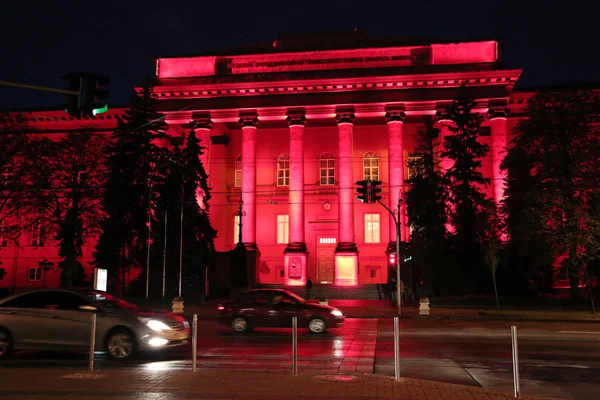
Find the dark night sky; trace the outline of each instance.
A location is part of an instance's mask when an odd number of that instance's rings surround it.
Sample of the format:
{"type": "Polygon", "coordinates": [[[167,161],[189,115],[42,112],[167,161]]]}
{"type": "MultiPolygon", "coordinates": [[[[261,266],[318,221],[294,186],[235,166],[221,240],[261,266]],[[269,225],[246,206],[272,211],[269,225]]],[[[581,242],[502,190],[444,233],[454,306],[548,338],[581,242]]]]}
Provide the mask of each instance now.
{"type": "MultiPolygon", "coordinates": [[[[380,2],[375,0],[319,1],[206,1],[106,0],[94,1],[84,0],[40,1],[16,0],[2,3],[0,30],[2,57],[0,68],[0,80],[64,88],[61,76],[74,70],[87,70],[112,77],[110,105],[126,105],[133,86],[141,83],[145,76],[153,74],[153,58],[158,56],[191,55],[226,46],[275,40],[280,33],[338,31],[356,28],[368,31],[371,36],[424,36],[452,40],[468,37],[500,40],[503,59],[507,68],[524,68],[519,87],[571,83],[600,83],[600,30],[598,12],[600,8],[594,0],[549,1],[529,0],[430,1],[426,0],[380,2]]],[[[0,87],[0,109],[18,108],[55,107],[63,101],[63,95],[0,87]]]]}

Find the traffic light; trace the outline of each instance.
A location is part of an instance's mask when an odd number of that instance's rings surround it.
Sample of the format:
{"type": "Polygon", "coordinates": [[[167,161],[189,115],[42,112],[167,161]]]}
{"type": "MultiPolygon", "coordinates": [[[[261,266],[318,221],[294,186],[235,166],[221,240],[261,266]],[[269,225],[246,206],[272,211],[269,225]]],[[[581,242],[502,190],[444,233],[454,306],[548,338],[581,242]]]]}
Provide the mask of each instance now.
{"type": "Polygon", "coordinates": [[[382,190],[379,186],[383,183],[381,181],[377,181],[373,180],[369,182],[371,183],[370,193],[370,201],[371,203],[375,203],[381,200],[382,198],[383,197],[379,194],[383,191],[382,190]]]}
{"type": "Polygon", "coordinates": [[[84,73],[82,79],[83,77],[82,91],[80,97],[80,108],[83,114],[92,117],[102,112],[106,112],[108,108],[106,104],[100,101],[103,99],[107,98],[109,94],[108,90],[101,87],[110,84],[110,78],[105,76],[99,76],[94,73],[84,73]]]}
{"type": "Polygon", "coordinates": [[[389,252],[388,255],[388,266],[391,267],[395,268],[397,266],[396,257],[396,253],[394,252],[389,252]]]}
{"type": "Polygon", "coordinates": [[[73,72],[68,75],[61,77],[67,82],[68,86],[67,90],[80,93],[79,95],[73,94],[67,94],[67,103],[60,106],[70,115],[77,118],[81,118],[81,110],[79,105],[80,101],[82,85],[82,75],[79,73],[73,72]]]}
{"type": "Polygon", "coordinates": [[[360,186],[357,189],[357,199],[362,202],[365,203],[369,203],[369,202],[368,181],[364,180],[360,181],[357,181],[356,184],[360,186]]]}

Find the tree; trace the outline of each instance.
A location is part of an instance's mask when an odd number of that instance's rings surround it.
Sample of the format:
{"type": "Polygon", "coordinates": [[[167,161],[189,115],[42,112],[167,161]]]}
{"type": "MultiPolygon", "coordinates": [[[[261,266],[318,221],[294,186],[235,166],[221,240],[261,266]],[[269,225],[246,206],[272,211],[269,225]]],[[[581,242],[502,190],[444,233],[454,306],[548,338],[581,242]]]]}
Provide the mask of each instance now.
{"type": "Polygon", "coordinates": [[[517,147],[511,144],[501,166],[507,173],[505,197],[501,205],[501,212],[503,223],[503,228],[509,240],[507,244],[507,274],[506,279],[511,283],[510,288],[518,294],[525,294],[533,290],[538,291],[550,291],[552,287],[552,253],[549,242],[545,235],[542,222],[538,217],[542,207],[542,198],[533,173],[533,159],[523,148],[517,147]]]}
{"type": "Polygon", "coordinates": [[[214,249],[214,239],[216,235],[216,231],[210,223],[209,214],[210,189],[208,185],[208,176],[200,158],[206,148],[201,146],[195,134],[193,122],[186,140],[186,145],[181,157],[183,169],[183,205],[185,217],[183,223],[184,276],[187,282],[187,287],[199,289],[200,295],[204,297],[204,281],[205,275],[204,270],[207,258],[214,249]]]}
{"type": "MultiPolygon", "coordinates": [[[[511,143],[511,148],[522,152],[530,159],[532,192],[537,198],[534,206],[528,210],[536,222],[531,228],[539,229],[538,233],[548,241],[556,267],[566,269],[570,282],[571,296],[574,301],[579,299],[579,282],[586,277],[586,265],[599,254],[600,225],[596,203],[600,189],[600,152],[598,120],[598,100],[591,92],[576,90],[549,90],[538,92],[531,100],[526,111],[529,117],[520,121],[515,129],[516,137],[511,143]]],[[[509,162],[507,166],[511,169],[516,164],[509,162]]]]}
{"type": "Polygon", "coordinates": [[[445,206],[448,197],[446,180],[439,169],[434,139],[438,134],[431,119],[425,119],[426,130],[418,133],[416,153],[418,156],[409,161],[409,168],[414,174],[406,182],[411,185],[406,197],[407,211],[412,230],[411,236],[412,240],[411,251],[414,256],[413,262],[417,264],[421,273],[421,280],[433,289],[436,294],[452,291],[452,269],[448,249],[446,230],[447,217],[445,206]]]}
{"type": "Polygon", "coordinates": [[[482,160],[489,151],[489,145],[479,142],[480,127],[484,117],[480,114],[473,113],[474,101],[466,97],[461,89],[459,97],[447,110],[447,116],[453,123],[449,129],[453,134],[444,138],[444,150],[441,155],[453,161],[453,165],[446,171],[445,176],[449,183],[450,208],[449,213],[454,232],[451,238],[453,250],[461,269],[459,276],[464,284],[464,290],[469,291],[482,289],[482,283],[486,281],[483,277],[481,244],[490,233],[491,223],[489,218],[495,214],[495,206],[493,201],[482,192],[481,188],[487,186],[491,180],[484,177],[480,169],[482,165],[482,160]]]}
{"type": "Polygon", "coordinates": [[[27,154],[31,168],[28,180],[28,200],[24,208],[28,217],[28,225],[35,225],[47,235],[55,237],[59,242],[59,255],[62,259],[59,265],[61,273],[61,286],[70,287],[83,283],[83,266],[78,260],[82,255],[83,243],[98,235],[102,216],[101,209],[101,190],[105,174],[103,170],[105,163],[107,144],[107,138],[101,134],[80,131],[70,133],[58,141],[47,138],[39,139],[31,142],[27,154]]]}
{"type": "Polygon", "coordinates": [[[108,270],[112,281],[116,281],[119,269],[121,273],[121,291],[125,292],[125,270],[134,267],[139,267],[145,264],[148,229],[148,214],[151,210],[150,203],[151,189],[158,177],[153,172],[160,150],[156,142],[165,137],[167,126],[162,115],[156,111],[155,97],[150,86],[148,84],[132,97],[131,104],[123,116],[118,118],[117,126],[113,134],[107,166],[107,176],[104,190],[103,209],[107,216],[102,225],[102,231],[95,252],[95,264],[108,270]]]}
{"type": "Polygon", "coordinates": [[[24,158],[24,155],[29,142],[27,126],[18,114],[10,114],[6,113],[0,115],[0,233],[6,238],[7,236],[18,237],[19,224],[17,220],[18,213],[25,203],[25,190],[26,178],[29,165],[24,158]]]}

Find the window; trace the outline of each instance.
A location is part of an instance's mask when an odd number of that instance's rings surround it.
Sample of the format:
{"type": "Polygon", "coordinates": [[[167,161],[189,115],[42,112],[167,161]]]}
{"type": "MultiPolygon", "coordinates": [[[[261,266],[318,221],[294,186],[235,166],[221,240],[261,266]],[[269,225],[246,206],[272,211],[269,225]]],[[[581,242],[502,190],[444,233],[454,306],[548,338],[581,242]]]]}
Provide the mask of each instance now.
{"type": "Polygon", "coordinates": [[[71,293],[56,291],[46,291],[42,292],[36,292],[22,295],[2,304],[2,307],[11,308],[51,309],[68,310],[75,311],[80,310],[80,306],[90,306],[91,304],[84,297],[71,293]]]}
{"type": "Polygon", "coordinates": [[[290,162],[288,154],[283,154],[277,158],[277,186],[289,186],[290,174],[290,162]]]}
{"type": "Polygon", "coordinates": [[[242,156],[238,156],[235,161],[235,181],[234,183],[235,187],[241,187],[242,185],[242,156]]]}
{"type": "Polygon", "coordinates": [[[331,153],[326,153],[320,156],[320,185],[335,185],[335,159],[331,153]]]}
{"type": "Polygon", "coordinates": [[[408,168],[407,180],[413,178],[419,174],[419,171],[420,167],[418,161],[422,158],[420,155],[414,154],[412,155],[411,155],[407,158],[408,168]]]}
{"type": "Polygon", "coordinates": [[[364,219],[365,243],[380,243],[380,214],[365,214],[364,219]]]}
{"type": "Polygon", "coordinates": [[[363,157],[363,180],[379,180],[379,158],[377,154],[373,152],[367,152],[363,157]]]}
{"type": "Polygon", "coordinates": [[[237,214],[234,218],[234,244],[236,244],[238,243],[239,235],[239,230],[240,216],[238,215],[237,214]]]}
{"type": "Polygon", "coordinates": [[[32,246],[43,246],[44,242],[44,235],[43,230],[39,224],[35,224],[30,227],[29,240],[29,245],[32,246]]]}
{"type": "Polygon", "coordinates": [[[336,238],[322,237],[319,239],[319,243],[322,244],[336,244],[337,242],[336,238]]]}
{"type": "Polygon", "coordinates": [[[289,241],[289,215],[277,215],[277,244],[287,244],[289,241]]]}
{"type": "Polygon", "coordinates": [[[40,281],[42,276],[42,267],[30,267],[28,270],[28,281],[40,281]]]}

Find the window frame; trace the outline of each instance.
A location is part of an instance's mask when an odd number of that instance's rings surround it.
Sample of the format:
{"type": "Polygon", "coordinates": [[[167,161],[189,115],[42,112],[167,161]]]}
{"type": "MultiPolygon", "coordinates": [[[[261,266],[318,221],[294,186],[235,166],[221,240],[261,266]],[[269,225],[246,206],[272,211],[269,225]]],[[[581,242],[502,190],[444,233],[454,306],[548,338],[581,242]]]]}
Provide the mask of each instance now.
{"type": "Polygon", "coordinates": [[[276,214],[276,244],[289,244],[289,214],[276,214]],[[284,231],[283,233],[279,231],[283,226],[284,231]],[[280,236],[283,236],[282,241],[280,241],[280,236]],[[279,219],[283,216],[283,221],[279,219]]]}
{"type": "Polygon", "coordinates": [[[283,153],[277,158],[276,163],[276,185],[286,187],[284,186],[289,186],[290,182],[290,157],[288,153],[283,153]],[[282,176],[280,176],[280,171],[281,173],[282,176]]]}
{"type": "Polygon", "coordinates": [[[378,154],[374,151],[369,151],[364,154],[362,159],[363,171],[363,180],[373,180],[378,181],[380,176],[380,158],[378,154]],[[376,174],[373,173],[374,170],[376,170],[376,174]],[[367,160],[368,162],[369,165],[367,165],[367,160]],[[372,165],[375,163],[377,165],[372,165]]]}
{"type": "Polygon", "coordinates": [[[234,164],[234,187],[241,187],[242,185],[242,156],[240,155],[235,159],[234,164]]]}
{"type": "Polygon", "coordinates": [[[365,213],[363,214],[364,244],[381,244],[381,213],[365,213]],[[376,219],[372,218],[376,215],[376,219]],[[369,235],[368,232],[372,232],[369,235]],[[375,229],[374,227],[378,227],[375,229]]]}
{"type": "Polygon", "coordinates": [[[37,267],[33,266],[35,267],[28,267],[28,269],[27,278],[28,282],[39,282],[43,279],[42,278],[44,271],[43,272],[43,267],[37,267]],[[32,270],[35,270],[33,277],[35,279],[32,279],[32,270]],[[39,272],[39,277],[38,275],[39,272]]]}
{"type": "Polygon", "coordinates": [[[331,153],[327,152],[322,154],[319,158],[319,180],[320,186],[332,186],[336,184],[336,176],[335,172],[336,166],[335,156],[331,153]],[[322,164],[325,160],[326,165],[324,168],[322,164]],[[323,175],[323,171],[325,171],[325,175],[323,175]]]}

